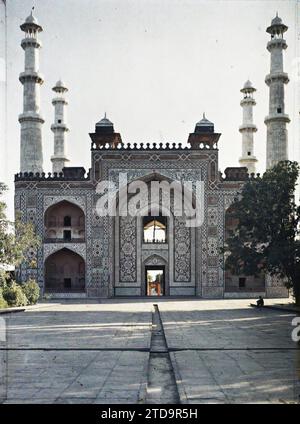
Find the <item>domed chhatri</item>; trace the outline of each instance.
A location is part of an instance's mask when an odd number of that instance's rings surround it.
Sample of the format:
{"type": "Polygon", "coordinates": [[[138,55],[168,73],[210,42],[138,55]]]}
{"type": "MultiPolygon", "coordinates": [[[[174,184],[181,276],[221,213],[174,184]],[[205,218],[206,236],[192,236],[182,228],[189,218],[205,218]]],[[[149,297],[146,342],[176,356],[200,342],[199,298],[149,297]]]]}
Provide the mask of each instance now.
{"type": "Polygon", "coordinates": [[[39,24],[37,18],[33,15],[33,11],[32,9],[30,15],[26,18],[24,23],[20,26],[21,30],[27,32],[40,32],[43,30],[41,26],[39,24]]]}
{"type": "Polygon", "coordinates": [[[213,133],[214,131],[214,123],[213,123],[206,118],[205,113],[203,113],[203,118],[198,122],[197,123],[195,127],[195,133],[204,133],[209,132],[213,133]]]}
{"type": "Polygon", "coordinates": [[[37,18],[34,17],[32,12],[31,10],[31,14],[25,19],[25,23],[33,23],[38,25],[38,21],[37,18]]]}
{"type": "Polygon", "coordinates": [[[105,112],[104,118],[103,118],[98,122],[96,123],[96,127],[113,127],[113,123],[106,117],[106,113],[105,112]]]}
{"type": "Polygon", "coordinates": [[[256,90],[256,88],[254,88],[250,80],[247,80],[244,85],[242,89],[240,90],[242,93],[246,93],[255,92],[256,90]]]}
{"type": "Polygon", "coordinates": [[[67,92],[68,90],[68,88],[67,88],[65,83],[64,83],[61,79],[57,81],[55,85],[52,89],[53,91],[58,92],[67,92]]]}
{"type": "Polygon", "coordinates": [[[275,17],[272,19],[271,24],[265,31],[273,35],[278,34],[276,35],[282,34],[287,31],[288,27],[284,24],[283,25],[282,19],[278,16],[278,12],[275,17]]]}
{"type": "Polygon", "coordinates": [[[107,117],[105,112],[104,118],[95,124],[95,132],[89,134],[93,143],[95,143],[95,146],[103,146],[107,144],[111,146],[112,148],[116,148],[122,141],[120,133],[116,133],[114,129],[114,125],[107,117]]]}
{"type": "Polygon", "coordinates": [[[214,124],[206,118],[205,113],[203,113],[203,117],[196,125],[196,127],[214,127],[214,124]]]}
{"type": "Polygon", "coordinates": [[[214,132],[214,124],[206,118],[205,113],[203,113],[203,118],[196,124],[194,132],[189,134],[188,142],[193,149],[199,149],[201,145],[206,146],[206,148],[216,148],[216,146],[221,134],[214,132]]]}
{"type": "Polygon", "coordinates": [[[278,15],[277,13],[276,16],[276,17],[272,19],[271,25],[275,25],[282,24],[282,20],[278,15]]]}

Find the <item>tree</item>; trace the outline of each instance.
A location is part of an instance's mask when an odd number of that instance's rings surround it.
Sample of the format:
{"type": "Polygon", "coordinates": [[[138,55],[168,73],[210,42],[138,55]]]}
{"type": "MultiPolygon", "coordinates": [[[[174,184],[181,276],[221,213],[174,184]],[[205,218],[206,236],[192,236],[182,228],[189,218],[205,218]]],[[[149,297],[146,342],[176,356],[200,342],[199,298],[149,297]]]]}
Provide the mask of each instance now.
{"type": "MultiPolygon", "coordinates": [[[[28,249],[31,248],[37,248],[40,242],[38,237],[36,236],[34,226],[30,223],[23,223],[19,215],[16,216],[15,224],[7,219],[6,214],[6,204],[2,201],[0,201],[0,280],[5,279],[5,269],[11,266],[19,266],[22,262],[26,262],[30,260],[27,255],[28,249]]],[[[0,183],[0,197],[7,188],[4,184],[0,183]]]]}
{"type": "Polygon", "coordinates": [[[296,204],[294,195],[297,179],[299,175],[299,166],[297,162],[283,161],[266,171],[262,177],[251,179],[244,185],[240,196],[232,206],[238,224],[228,237],[224,251],[228,254],[225,264],[226,269],[230,270],[236,274],[258,275],[263,271],[286,279],[287,288],[292,286],[297,305],[300,305],[300,242],[299,235],[300,207],[296,204]]]}

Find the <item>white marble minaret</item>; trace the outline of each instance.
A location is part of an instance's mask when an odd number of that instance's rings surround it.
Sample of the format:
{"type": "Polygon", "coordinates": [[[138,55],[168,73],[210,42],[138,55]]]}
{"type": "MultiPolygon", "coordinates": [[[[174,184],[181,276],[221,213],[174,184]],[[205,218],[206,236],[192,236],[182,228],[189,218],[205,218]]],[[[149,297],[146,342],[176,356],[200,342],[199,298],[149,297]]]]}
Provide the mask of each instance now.
{"type": "Polygon", "coordinates": [[[66,134],[69,130],[65,122],[66,113],[65,112],[65,106],[68,104],[64,96],[64,95],[68,90],[63,82],[60,79],[53,88],[52,90],[56,93],[56,97],[51,101],[54,106],[54,124],[52,124],[51,129],[54,134],[54,153],[51,158],[53,169],[53,173],[55,172],[60,173],[65,166],[68,161],[66,154],[66,134]]]}
{"type": "Polygon", "coordinates": [[[43,82],[43,79],[39,72],[39,49],[42,45],[38,39],[38,33],[42,31],[42,27],[38,23],[37,19],[33,16],[31,11],[31,15],[27,17],[25,21],[20,27],[25,34],[25,38],[22,40],[21,45],[25,52],[25,71],[20,74],[19,79],[23,86],[23,113],[19,115],[19,121],[21,125],[20,167],[21,172],[43,172],[42,134],[42,125],[44,121],[40,114],[39,108],[40,100],[40,86],[43,82]]]}
{"type": "Polygon", "coordinates": [[[267,43],[267,48],[271,55],[271,66],[270,73],[266,76],[265,81],[269,88],[269,114],[265,119],[265,123],[267,127],[267,141],[266,164],[267,170],[282,160],[287,160],[288,156],[288,137],[286,125],[290,120],[287,114],[285,114],[284,91],[284,85],[289,82],[288,74],[283,71],[283,50],[287,48],[287,44],[282,34],[287,31],[288,27],[284,24],[277,14],[266,31],[271,35],[271,40],[267,43]]]}
{"type": "Polygon", "coordinates": [[[240,90],[244,96],[240,103],[243,109],[243,122],[239,129],[242,135],[242,155],[239,161],[240,165],[248,168],[248,172],[249,174],[257,172],[255,167],[257,160],[254,154],[254,142],[253,138],[254,134],[257,130],[257,127],[253,123],[253,108],[256,104],[253,94],[256,90],[252,85],[249,79],[244,85],[244,87],[240,90]]]}

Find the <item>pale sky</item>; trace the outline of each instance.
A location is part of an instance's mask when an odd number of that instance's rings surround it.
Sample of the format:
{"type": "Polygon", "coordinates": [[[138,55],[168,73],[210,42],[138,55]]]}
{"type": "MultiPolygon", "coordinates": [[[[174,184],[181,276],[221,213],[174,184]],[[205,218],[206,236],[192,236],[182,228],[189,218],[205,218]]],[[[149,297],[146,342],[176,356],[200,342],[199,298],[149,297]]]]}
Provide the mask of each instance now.
{"type": "Polygon", "coordinates": [[[209,120],[214,122],[216,131],[222,133],[219,145],[219,165],[221,172],[228,166],[238,166],[238,159],[241,153],[241,135],[238,130],[242,117],[240,90],[248,77],[257,89],[255,96],[257,104],[254,110],[254,121],[258,128],[255,138],[255,154],[259,160],[257,168],[261,172],[265,170],[266,127],[263,121],[268,112],[268,88],[263,81],[270,68],[270,54],[265,48],[270,37],[265,30],[277,12],[289,29],[285,36],[288,46],[284,56],[284,67],[291,80],[286,89],[286,111],[292,120],[288,126],[290,159],[299,160],[299,117],[297,69],[299,34],[297,30],[297,6],[299,15],[300,3],[295,0],[274,1],[253,0],[225,1],[208,0],[7,0],[7,32],[8,36],[7,91],[8,100],[7,123],[6,160],[7,165],[6,182],[11,188],[8,198],[11,213],[13,194],[13,176],[19,169],[20,126],[17,115],[22,112],[22,86],[17,77],[24,68],[24,51],[19,45],[23,35],[19,27],[35,5],[34,13],[44,30],[41,34],[40,70],[46,80],[41,89],[41,112],[46,121],[43,127],[44,171],[51,171],[50,157],[53,153],[53,134],[50,129],[54,113],[51,101],[54,94],[51,88],[60,77],[64,80],[69,90],[68,122],[70,129],[67,141],[70,166],[90,167],[90,140],[88,133],[93,132],[95,123],[103,117],[105,111],[125,142],[185,142],[204,112],[209,120]]]}

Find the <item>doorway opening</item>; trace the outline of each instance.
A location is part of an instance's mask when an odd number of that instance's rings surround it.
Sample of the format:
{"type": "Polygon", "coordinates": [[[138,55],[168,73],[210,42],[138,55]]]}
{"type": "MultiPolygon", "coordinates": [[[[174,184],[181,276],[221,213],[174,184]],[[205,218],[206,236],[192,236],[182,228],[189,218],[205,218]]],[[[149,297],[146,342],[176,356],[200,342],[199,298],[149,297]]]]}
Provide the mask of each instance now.
{"type": "Polygon", "coordinates": [[[147,296],[163,296],[165,293],[165,267],[163,266],[146,266],[145,270],[146,276],[146,292],[147,296]]]}
{"type": "Polygon", "coordinates": [[[72,285],[71,282],[71,278],[64,278],[64,288],[67,289],[71,289],[72,285]]]}
{"type": "Polygon", "coordinates": [[[63,237],[64,241],[71,241],[71,231],[69,230],[64,230],[63,233],[63,237]]]}

